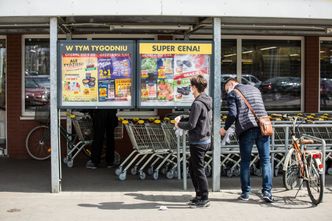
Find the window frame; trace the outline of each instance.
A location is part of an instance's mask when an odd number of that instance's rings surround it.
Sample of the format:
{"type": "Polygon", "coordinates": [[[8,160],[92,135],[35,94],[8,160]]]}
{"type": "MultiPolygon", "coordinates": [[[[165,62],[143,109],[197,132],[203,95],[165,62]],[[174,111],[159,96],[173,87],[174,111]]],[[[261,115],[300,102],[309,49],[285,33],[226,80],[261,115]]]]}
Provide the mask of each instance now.
{"type": "MultiPolygon", "coordinates": [[[[222,40],[227,39],[231,39],[236,40],[237,44],[236,43],[237,51],[237,73],[236,77],[241,80],[242,74],[242,41],[245,40],[296,40],[300,41],[301,59],[301,89],[300,106],[300,110],[295,110],[296,113],[305,111],[304,110],[304,84],[305,80],[304,67],[304,61],[305,55],[304,40],[305,40],[304,36],[279,36],[273,35],[269,36],[263,35],[249,35],[251,36],[243,35],[222,35],[221,38],[222,40]]],[[[206,35],[193,35],[188,38],[194,40],[196,39],[213,40],[213,36],[211,34],[210,36],[206,35]]],[[[271,113],[281,113],[281,111],[277,111],[269,110],[266,112],[271,113]]],[[[282,113],[293,113],[295,112],[290,110],[288,111],[282,111],[282,113]]],[[[181,38],[181,35],[177,35],[173,37],[181,38]]],[[[222,113],[227,113],[223,109],[222,113]]]]}
{"type": "Polygon", "coordinates": [[[6,140],[4,150],[4,155],[7,156],[8,154],[8,133],[7,126],[8,118],[7,120],[8,110],[7,105],[8,87],[8,83],[7,78],[8,80],[7,65],[8,54],[7,45],[8,41],[7,40],[7,36],[5,35],[0,35],[0,40],[4,40],[5,42],[6,55],[5,74],[6,74],[5,77],[4,82],[5,80],[5,108],[4,125],[4,131],[5,135],[4,139],[6,140]]]}
{"type": "Polygon", "coordinates": [[[320,113],[324,112],[325,113],[332,113],[332,109],[330,110],[321,110],[320,94],[321,78],[321,64],[320,60],[321,56],[320,55],[321,45],[322,41],[328,41],[332,42],[332,37],[319,37],[319,65],[318,63],[319,69],[319,78],[318,85],[319,83],[318,90],[318,108],[319,106],[318,111],[320,113]]]}

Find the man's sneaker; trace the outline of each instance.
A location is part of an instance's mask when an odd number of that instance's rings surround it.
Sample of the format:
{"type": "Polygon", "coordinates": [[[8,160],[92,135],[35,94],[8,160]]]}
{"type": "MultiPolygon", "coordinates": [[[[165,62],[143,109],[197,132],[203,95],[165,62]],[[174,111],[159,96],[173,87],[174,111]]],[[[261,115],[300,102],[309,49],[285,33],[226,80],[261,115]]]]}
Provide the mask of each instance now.
{"type": "Polygon", "coordinates": [[[264,191],[262,195],[263,200],[268,203],[272,203],[273,202],[273,198],[271,193],[267,191],[264,191]]]}
{"type": "Polygon", "coordinates": [[[209,207],[210,205],[210,201],[206,199],[206,200],[199,199],[196,203],[195,206],[198,207],[209,207]]]}
{"type": "Polygon", "coordinates": [[[86,168],[91,169],[97,169],[97,167],[90,159],[88,162],[87,160],[86,167],[86,168]]]}
{"type": "Polygon", "coordinates": [[[241,193],[241,194],[238,199],[244,201],[248,201],[249,199],[249,193],[241,193]]]}
{"type": "Polygon", "coordinates": [[[192,206],[197,205],[195,204],[199,201],[197,200],[200,200],[200,197],[196,197],[198,196],[195,197],[188,202],[188,205],[192,206]]]}

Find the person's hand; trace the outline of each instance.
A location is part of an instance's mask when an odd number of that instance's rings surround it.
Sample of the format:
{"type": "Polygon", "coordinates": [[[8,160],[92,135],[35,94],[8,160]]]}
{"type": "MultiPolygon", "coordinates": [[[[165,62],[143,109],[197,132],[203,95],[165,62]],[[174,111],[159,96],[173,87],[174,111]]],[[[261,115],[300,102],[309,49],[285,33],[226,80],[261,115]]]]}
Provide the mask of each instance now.
{"type": "Polygon", "coordinates": [[[175,120],[175,126],[177,129],[178,127],[179,129],[178,124],[181,119],[181,116],[177,116],[174,120],[175,120]]]}
{"type": "Polygon", "coordinates": [[[224,137],[226,133],[226,130],[223,128],[221,128],[219,132],[222,137],[224,137]]]}
{"type": "Polygon", "coordinates": [[[180,128],[178,126],[178,122],[176,120],[175,123],[175,127],[178,128],[180,128]]]}

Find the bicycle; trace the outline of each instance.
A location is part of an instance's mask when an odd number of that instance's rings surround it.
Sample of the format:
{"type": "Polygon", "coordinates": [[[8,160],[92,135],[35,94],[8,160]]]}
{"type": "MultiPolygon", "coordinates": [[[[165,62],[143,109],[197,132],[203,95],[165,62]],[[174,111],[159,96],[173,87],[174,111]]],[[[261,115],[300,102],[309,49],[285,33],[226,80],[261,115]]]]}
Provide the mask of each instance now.
{"type": "MultiPolygon", "coordinates": [[[[296,197],[304,182],[306,183],[308,194],[313,204],[317,205],[322,202],[324,189],[323,178],[324,169],[323,166],[322,152],[319,150],[308,150],[306,145],[310,144],[314,144],[314,141],[310,139],[304,139],[303,137],[297,138],[295,133],[296,123],[299,116],[289,118],[292,120],[293,124],[291,135],[292,139],[292,143],[285,158],[283,170],[284,171],[283,178],[283,183],[286,189],[289,190],[299,187],[299,189],[295,196],[296,197]]],[[[299,122],[297,127],[299,126],[301,122],[299,122]]]]}
{"type": "MultiPolygon", "coordinates": [[[[26,138],[25,143],[26,148],[28,153],[33,159],[40,160],[45,160],[50,158],[51,154],[50,134],[49,109],[46,107],[37,107],[35,113],[35,120],[41,124],[31,129],[26,138]]],[[[61,137],[61,144],[67,143],[68,147],[68,150],[72,150],[76,147],[78,137],[77,134],[72,133],[68,133],[66,129],[59,124],[59,128],[61,137]]],[[[77,111],[75,114],[71,113],[66,113],[66,116],[72,119],[74,119],[78,117],[82,118],[88,116],[85,114],[80,114],[79,115],[77,111]]],[[[91,152],[88,146],[85,146],[83,149],[84,152],[88,157],[91,156],[91,152]]],[[[90,131],[86,131],[86,133],[90,131]]],[[[64,146],[61,147],[64,148],[64,146]]]]}

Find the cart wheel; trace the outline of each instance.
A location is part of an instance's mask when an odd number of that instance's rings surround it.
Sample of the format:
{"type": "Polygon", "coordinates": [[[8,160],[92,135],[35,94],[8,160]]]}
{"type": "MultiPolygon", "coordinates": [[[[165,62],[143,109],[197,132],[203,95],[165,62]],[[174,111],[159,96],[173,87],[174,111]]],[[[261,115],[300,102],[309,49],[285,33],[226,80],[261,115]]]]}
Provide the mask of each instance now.
{"type": "Polygon", "coordinates": [[[240,176],[240,169],[239,168],[235,168],[233,172],[235,174],[233,175],[237,177],[238,176],[240,176]]]}
{"type": "Polygon", "coordinates": [[[67,160],[67,166],[70,168],[74,167],[73,166],[73,160],[69,160],[68,162],[67,160]]]}
{"type": "Polygon", "coordinates": [[[115,170],[115,173],[118,177],[122,172],[122,168],[120,167],[115,170]]]}
{"type": "Polygon", "coordinates": [[[132,175],[136,175],[137,173],[137,167],[133,167],[132,169],[131,167],[131,173],[132,175]]]}
{"type": "Polygon", "coordinates": [[[118,179],[122,181],[126,180],[126,172],[122,172],[120,173],[118,178],[120,178],[118,179]]]}
{"type": "Polygon", "coordinates": [[[153,179],[156,180],[159,178],[159,174],[158,171],[155,171],[153,174],[153,179]]]}
{"type": "Polygon", "coordinates": [[[63,161],[66,165],[68,161],[68,158],[66,156],[63,160],[63,161]]]}
{"type": "Polygon", "coordinates": [[[147,177],[146,176],[145,172],[141,171],[139,173],[139,179],[143,180],[147,177]]]}
{"type": "Polygon", "coordinates": [[[174,175],[174,171],[170,170],[172,171],[168,171],[166,174],[166,177],[169,179],[173,179],[175,174],[174,175]]]}
{"type": "Polygon", "coordinates": [[[229,178],[233,176],[233,174],[232,169],[231,171],[230,169],[226,171],[227,178],[228,176],[229,178]]]}
{"type": "Polygon", "coordinates": [[[149,167],[151,168],[148,168],[147,172],[149,176],[150,174],[150,176],[153,175],[153,171],[154,171],[153,167],[149,167]]]}

